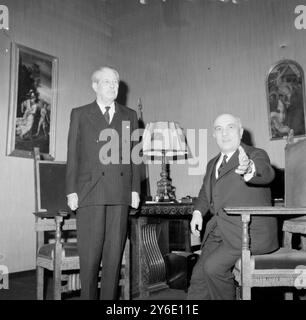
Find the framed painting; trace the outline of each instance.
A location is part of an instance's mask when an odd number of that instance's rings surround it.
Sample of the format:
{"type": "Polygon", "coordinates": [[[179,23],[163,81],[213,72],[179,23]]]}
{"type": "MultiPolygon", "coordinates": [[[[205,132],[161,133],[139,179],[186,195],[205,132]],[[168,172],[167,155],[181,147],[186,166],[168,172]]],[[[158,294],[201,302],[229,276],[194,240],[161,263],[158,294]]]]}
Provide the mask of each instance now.
{"type": "Polygon", "coordinates": [[[297,137],[306,135],[305,120],[305,92],[304,73],[302,67],[297,62],[290,60],[282,60],[272,67],[268,74],[266,84],[268,108],[269,130],[271,140],[280,139],[289,136],[297,137]]]}
{"type": "Polygon", "coordinates": [[[58,62],[58,58],[30,48],[17,44],[12,44],[11,51],[10,87],[9,115],[7,145],[7,155],[12,156],[29,158],[33,156],[33,151],[34,147],[39,147],[45,158],[55,158],[55,139],[57,96],[58,62]]]}

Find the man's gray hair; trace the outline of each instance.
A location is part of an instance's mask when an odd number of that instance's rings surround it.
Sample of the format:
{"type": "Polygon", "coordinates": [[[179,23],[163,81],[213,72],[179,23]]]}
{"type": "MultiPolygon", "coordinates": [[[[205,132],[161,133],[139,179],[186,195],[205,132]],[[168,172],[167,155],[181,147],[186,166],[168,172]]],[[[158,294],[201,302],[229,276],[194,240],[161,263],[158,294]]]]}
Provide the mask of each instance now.
{"type": "Polygon", "coordinates": [[[214,123],[215,125],[216,120],[220,118],[221,117],[225,116],[229,116],[233,118],[238,123],[236,124],[240,127],[238,128],[242,128],[242,124],[240,118],[235,116],[235,115],[229,113],[225,113],[220,115],[215,119],[214,123]]]}
{"type": "Polygon", "coordinates": [[[108,69],[109,70],[113,71],[119,83],[120,78],[119,73],[117,70],[112,67],[108,66],[104,66],[102,67],[101,67],[95,71],[93,73],[91,78],[92,82],[92,83],[99,82],[100,78],[99,80],[99,74],[103,72],[103,71],[108,69]]]}

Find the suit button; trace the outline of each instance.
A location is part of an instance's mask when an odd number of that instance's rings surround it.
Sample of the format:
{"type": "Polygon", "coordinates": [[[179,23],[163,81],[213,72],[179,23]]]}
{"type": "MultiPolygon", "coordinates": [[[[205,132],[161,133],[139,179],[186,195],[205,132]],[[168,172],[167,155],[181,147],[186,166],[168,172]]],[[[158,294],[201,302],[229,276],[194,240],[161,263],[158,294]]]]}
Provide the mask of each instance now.
{"type": "Polygon", "coordinates": [[[121,176],[123,176],[123,172],[121,172],[121,176]]]}
{"type": "Polygon", "coordinates": [[[102,176],[106,175],[104,174],[106,173],[102,172],[102,176]]]}

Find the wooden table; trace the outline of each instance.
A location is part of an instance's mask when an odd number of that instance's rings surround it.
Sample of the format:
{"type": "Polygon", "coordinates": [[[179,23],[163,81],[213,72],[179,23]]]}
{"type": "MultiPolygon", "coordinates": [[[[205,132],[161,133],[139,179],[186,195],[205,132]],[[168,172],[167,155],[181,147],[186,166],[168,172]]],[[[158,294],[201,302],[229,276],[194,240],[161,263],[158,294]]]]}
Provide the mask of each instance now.
{"type": "Polygon", "coordinates": [[[151,204],[143,204],[135,215],[131,217],[131,242],[132,264],[132,295],[138,295],[142,298],[148,297],[151,292],[168,287],[166,280],[166,268],[163,256],[173,250],[179,249],[190,253],[191,249],[190,229],[189,225],[193,210],[193,203],[153,203],[151,204]]]}

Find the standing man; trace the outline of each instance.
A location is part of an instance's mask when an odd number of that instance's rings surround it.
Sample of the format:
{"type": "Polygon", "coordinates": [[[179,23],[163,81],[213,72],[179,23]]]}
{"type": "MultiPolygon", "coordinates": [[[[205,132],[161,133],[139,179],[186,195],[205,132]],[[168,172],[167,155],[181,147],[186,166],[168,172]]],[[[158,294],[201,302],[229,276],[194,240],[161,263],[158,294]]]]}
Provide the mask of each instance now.
{"type": "Polygon", "coordinates": [[[121,265],[121,261],[127,235],[129,205],[136,209],[139,205],[140,179],[138,166],[134,164],[131,158],[131,153],[133,146],[129,138],[138,125],[137,115],[135,111],[115,102],[118,93],[119,81],[119,74],[115,69],[108,67],[103,67],[93,73],[92,78],[92,87],[96,94],[96,100],[90,104],[73,109],[71,115],[68,142],[66,183],[68,205],[74,212],[76,209],[78,248],[80,259],[81,299],[97,299],[98,272],[102,257],[102,269],[100,299],[107,300],[113,300],[117,298],[117,291],[121,265]]]}
{"type": "MultiPolygon", "coordinates": [[[[264,150],[248,146],[241,143],[243,131],[240,120],[232,115],[228,114],[222,114],[214,121],[214,136],[221,152],[209,162],[203,184],[196,202],[191,223],[191,230],[194,235],[199,236],[203,221],[203,216],[210,212],[213,216],[207,224],[202,244],[202,252],[199,260],[194,268],[188,293],[188,299],[217,300],[231,300],[235,299],[234,279],[232,273],[233,267],[241,255],[241,238],[242,228],[241,217],[228,215],[224,212],[223,208],[233,206],[271,206],[271,194],[268,184],[274,179],[274,172],[267,154],[264,150]]],[[[275,217],[253,217],[250,226],[251,240],[251,251],[256,254],[262,254],[274,251],[278,248],[277,229],[277,222],[275,217]]]]}

